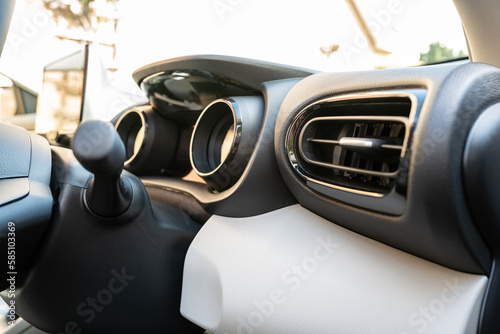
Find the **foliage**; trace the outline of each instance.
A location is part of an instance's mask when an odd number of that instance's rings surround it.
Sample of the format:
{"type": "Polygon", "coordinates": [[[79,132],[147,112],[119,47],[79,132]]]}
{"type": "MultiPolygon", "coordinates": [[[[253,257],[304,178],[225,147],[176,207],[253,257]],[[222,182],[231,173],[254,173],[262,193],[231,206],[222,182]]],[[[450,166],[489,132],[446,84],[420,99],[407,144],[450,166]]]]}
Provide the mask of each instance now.
{"type": "Polygon", "coordinates": [[[57,24],[63,21],[67,22],[67,26],[69,29],[76,28],[80,28],[86,31],[96,31],[98,25],[102,22],[112,19],[112,18],[100,15],[97,9],[97,3],[108,5],[110,4],[114,6],[120,0],[106,0],[102,1],[90,0],[42,0],[44,7],[51,12],[57,24]]]}
{"type": "Polygon", "coordinates": [[[420,53],[420,61],[425,64],[429,64],[434,63],[441,62],[458,58],[466,57],[468,55],[464,51],[460,50],[459,52],[456,52],[452,49],[446,47],[446,46],[442,45],[438,42],[434,42],[429,45],[429,51],[426,53],[420,53]]]}

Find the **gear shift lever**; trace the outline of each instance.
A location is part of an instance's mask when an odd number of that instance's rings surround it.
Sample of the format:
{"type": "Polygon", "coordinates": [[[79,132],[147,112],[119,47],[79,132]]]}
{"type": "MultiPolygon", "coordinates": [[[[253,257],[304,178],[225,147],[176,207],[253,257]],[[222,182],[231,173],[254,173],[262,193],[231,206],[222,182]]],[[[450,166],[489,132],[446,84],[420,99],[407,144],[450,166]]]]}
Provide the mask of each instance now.
{"type": "Polygon", "coordinates": [[[111,123],[99,121],[87,121],[80,125],[75,134],[72,143],[72,148],[75,156],[82,166],[90,172],[94,174],[94,179],[89,183],[85,195],[88,207],[97,215],[105,217],[115,217],[125,212],[130,205],[132,198],[132,190],[131,186],[127,180],[121,177],[124,162],[126,158],[125,147],[118,134],[111,123]]]}

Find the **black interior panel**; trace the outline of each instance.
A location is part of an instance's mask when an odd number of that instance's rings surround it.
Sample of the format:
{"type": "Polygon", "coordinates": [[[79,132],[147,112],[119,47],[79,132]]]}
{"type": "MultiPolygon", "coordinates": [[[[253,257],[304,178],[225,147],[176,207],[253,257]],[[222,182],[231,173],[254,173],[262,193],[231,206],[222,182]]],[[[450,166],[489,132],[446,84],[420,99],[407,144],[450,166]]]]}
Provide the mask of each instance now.
{"type": "Polygon", "coordinates": [[[295,86],[284,101],[277,119],[275,143],[278,165],[289,188],[303,206],[342,226],[402,250],[451,268],[472,273],[488,273],[491,268],[491,254],[480,235],[467,207],[462,176],[461,160],[468,132],[478,115],[490,105],[498,102],[500,98],[498,87],[500,72],[497,68],[482,64],[468,64],[460,66],[449,65],[397,70],[389,70],[340,74],[319,74],[308,77],[295,86]],[[332,199],[312,190],[293,172],[284,148],[286,132],[297,112],[312,102],[329,97],[350,93],[411,88],[422,88],[428,91],[415,132],[414,143],[411,149],[407,202],[406,211],[399,217],[390,216],[354,207],[332,199]]]}

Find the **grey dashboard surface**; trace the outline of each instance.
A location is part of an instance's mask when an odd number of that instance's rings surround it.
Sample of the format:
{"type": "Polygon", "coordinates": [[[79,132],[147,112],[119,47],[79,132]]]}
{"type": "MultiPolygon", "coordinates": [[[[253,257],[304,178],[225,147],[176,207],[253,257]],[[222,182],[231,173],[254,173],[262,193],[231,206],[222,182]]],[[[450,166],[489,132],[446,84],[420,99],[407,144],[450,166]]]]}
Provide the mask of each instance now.
{"type": "Polygon", "coordinates": [[[287,184],[294,195],[303,206],[342,226],[407,252],[458,270],[476,273],[485,273],[490,270],[491,256],[468,209],[462,178],[462,157],[468,132],[478,115],[488,106],[499,100],[499,93],[494,87],[500,75],[499,69],[489,65],[472,63],[459,66],[453,64],[416,68],[340,74],[321,73],[306,78],[293,88],[283,102],[276,124],[275,146],[278,165],[287,184]],[[413,143],[410,149],[410,155],[405,212],[399,216],[384,215],[338,201],[311,190],[292,169],[285,147],[286,132],[297,112],[312,102],[326,97],[358,92],[368,92],[401,89],[420,88],[425,89],[427,93],[415,130],[413,143]]]}

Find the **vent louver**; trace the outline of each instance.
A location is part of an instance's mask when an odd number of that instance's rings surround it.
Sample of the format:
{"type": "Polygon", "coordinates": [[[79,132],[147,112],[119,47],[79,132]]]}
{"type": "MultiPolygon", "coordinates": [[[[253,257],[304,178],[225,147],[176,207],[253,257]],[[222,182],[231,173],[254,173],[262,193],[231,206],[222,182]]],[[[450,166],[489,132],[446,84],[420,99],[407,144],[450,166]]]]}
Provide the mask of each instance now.
{"type": "Polygon", "coordinates": [[[297,173],[307,180],[309,186],[332,197],[333,189],[357,195],[379,199],[393,193],[397,187],[405,190],[408,161],[407,153],[417,115],[425,95],[425,90],[413,90],[409,92],[389,92],[360,95],[353,95],[324,100],[312,104],[300,112],[290,127],[287,137],[287,147],[291,163],[297,173]]]}
{"type": "Polygon", "coordinates": [[[385,117],[359,117],[316,117],[307,122],[300,133],[298,144],[301,158],[306,162],[317,168],[312,168],[311,174],[323,180],[344,185],[351,183],[353,187],[369,191],[386,192],[397,175],[407,126],[407,119],[400,117],[395,118],[385,117]]]}

